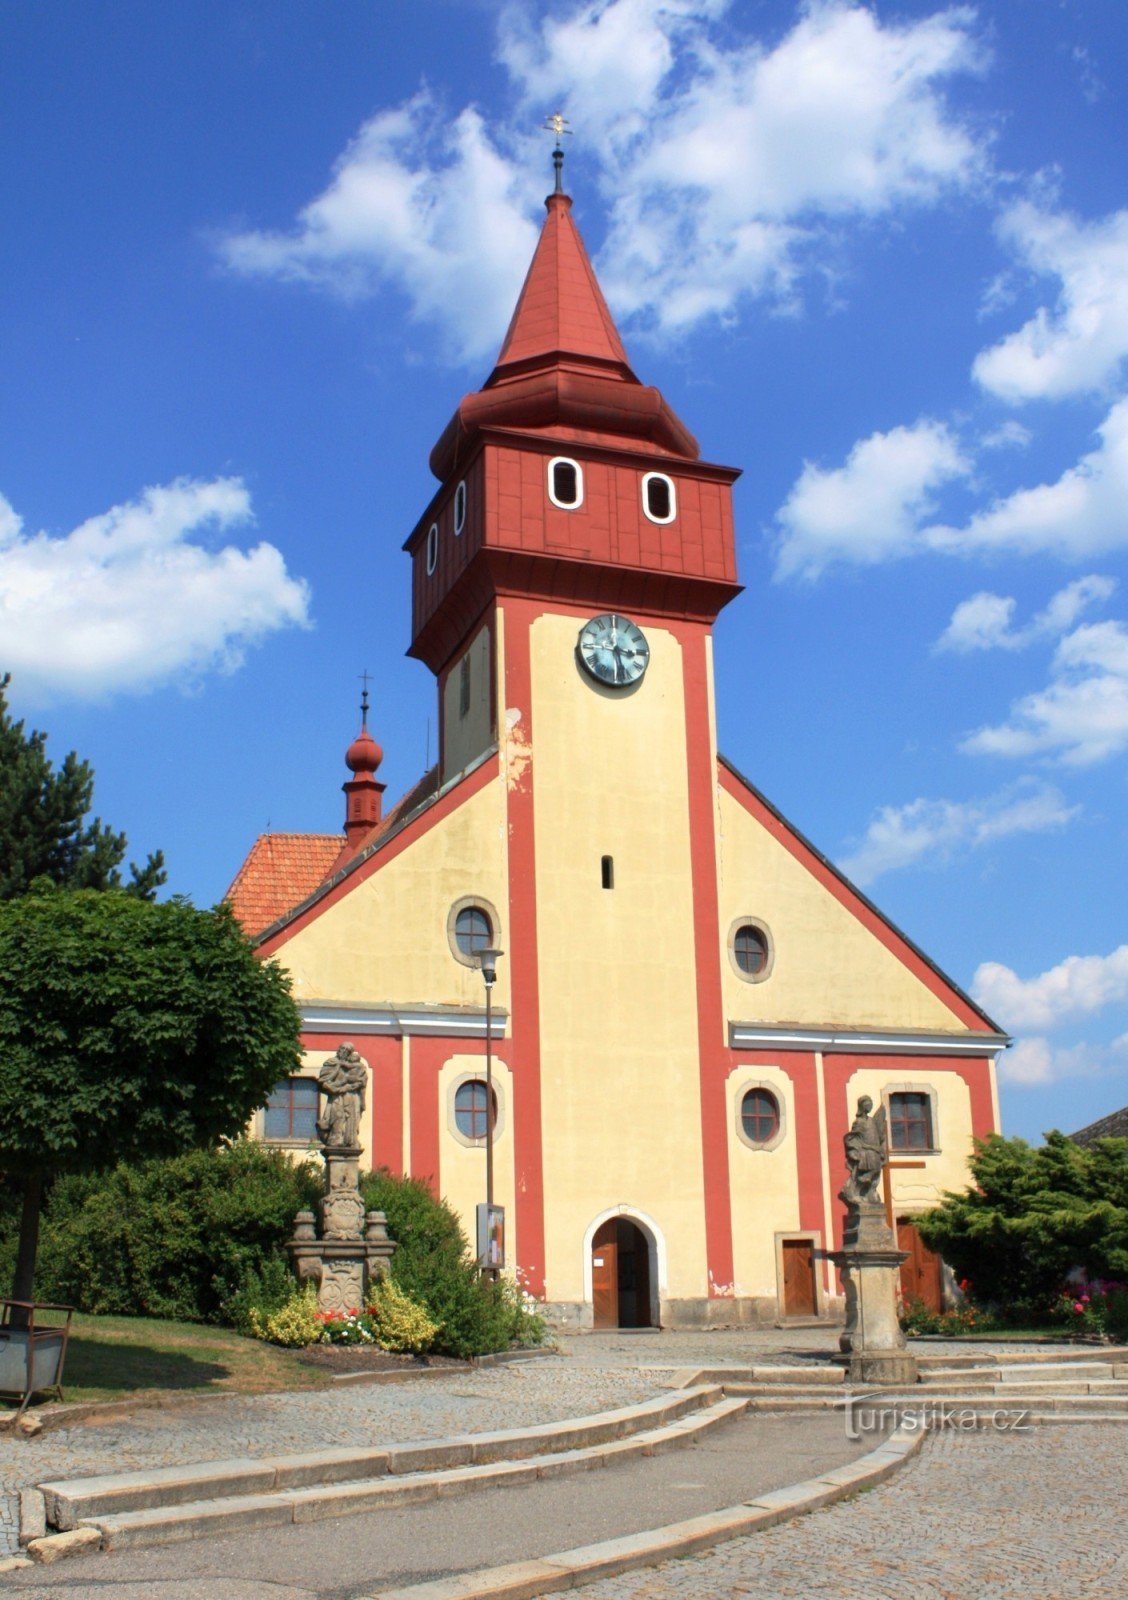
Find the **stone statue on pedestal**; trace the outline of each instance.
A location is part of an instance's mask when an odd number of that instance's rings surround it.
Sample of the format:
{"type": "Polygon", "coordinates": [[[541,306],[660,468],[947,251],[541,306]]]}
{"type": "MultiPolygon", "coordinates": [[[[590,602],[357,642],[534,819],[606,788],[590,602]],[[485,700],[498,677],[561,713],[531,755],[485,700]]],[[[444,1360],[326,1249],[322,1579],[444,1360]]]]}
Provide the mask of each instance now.
{"type": "Polygon", "coordinates": [[[385,1275],[395,1245],[388,1239],[383,1212],[366,1212],[359,1186],[360,1120],[366,1105],[367,1065],[353,1044],[343,1042],[319,1070],[319,1087],[327,1103],[316,1123],[326,1169],[325,1192],[320,1202],[321,1235],[318,1239],[313,1213],[302,1211],[295,1220],[295,1232],[288,1248],[298,1277],[317,1280],[319,1309],[325,1313],[363,1310],[371,1278],[385,1275]]]}
{"type": "Polygon", "coordinates": [[[892,1384],[916,1383],[916,1361],[908,1352],[898,1313],[898,1285],[900,1265],[907,1255],[899,1249],[886,1216],[880,1185],[887,1159],[886,1116],[884,1106],[873,1116],[873,1100],[865,1094],[858,1099],[854,1122],[844,1138],[847,1178],[839,1196],[846,1206],[842,1249],[830,1255],[841,1272],[846,1301],[846,1320],[839,1347],[850,1356],[849,1371],[853,1382],[892,1384]]]}

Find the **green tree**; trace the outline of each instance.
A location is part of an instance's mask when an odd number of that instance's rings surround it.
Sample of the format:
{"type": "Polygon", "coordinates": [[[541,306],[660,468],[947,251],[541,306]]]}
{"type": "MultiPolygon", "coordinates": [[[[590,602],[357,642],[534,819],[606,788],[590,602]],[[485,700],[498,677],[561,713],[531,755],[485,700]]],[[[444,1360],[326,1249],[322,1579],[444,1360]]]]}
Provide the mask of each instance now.
{"type": "Polygon", "coordinates": [[[45,753],[46,735],[38,731],[25,732],[23,721],[12,721],[5,693],[11,678],[0,676],[0,901],[24,894],[37,877],[44,876],[64,887],[100,889],[121,887],[143,899],[152,899],[166,878],[161,852],[151,853],[143,869],[130,863],[130,881],[123,886],[120,868],[127,849],[125,834],[114,833],[98,819],[86,822],[92,801],[94,776],[89,764],[70,751],[57,771],[45,753]]]}
{"type": "Polygon", "coordinates": [[[56,1173],[99,1170],[118,1162],[177,1153],[237,1134],[276,1083],[298,1069],[299,1018],[286,975],[274,964],[261,962],[227,906],[204,912],[177,898],[157,905],[119,890],[59,890],[44,882],[0,907],[0,1169],[22,1181],[22,1219],[12,1297],[31,1300],[43,1186],[56,1173]]]}
{"type": "Polygon", "coordinates": [[[1044,1146],[1032,1147],[1023,1140],[992,1135],[977,1144],[971,1163],[973,1185],[964,1193],[948,1193],[940,1206],[915,1219],[926,1244],[943,1255],[959,1278],[969,1280],[977,1300],[1018,1316],[1043,1313],[1072,1269],[1081,1267],[1089,1278],[1128,1281],[1128,1140],[1108,1139],[1084,1148],[1057,1131],[1047,1134],[1044,1146]]]}

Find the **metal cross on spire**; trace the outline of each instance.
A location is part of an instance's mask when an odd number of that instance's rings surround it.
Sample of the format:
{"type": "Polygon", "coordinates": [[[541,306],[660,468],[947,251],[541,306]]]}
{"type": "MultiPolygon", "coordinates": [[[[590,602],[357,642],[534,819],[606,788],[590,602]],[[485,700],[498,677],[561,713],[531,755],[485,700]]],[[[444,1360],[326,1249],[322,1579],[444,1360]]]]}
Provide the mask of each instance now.
{"type": "Polygon", "coordinates": [[[573,134],[568,121],[559,111],[548,116],[542,126],[555,135],[555,146],[553,152],[553,158],[555,178],[555,193],[563,193],[562,172],[564,153],[561,141],[563,136],[573,134]]]}
{"type": "Polygon", "coordinates": [[[370,676],[366,670],[359,675],[362,685],[362,697],[361,701],[362,723],[362,727],[366,729],[367,725],[367,718],[369,707],[369,701],[368,684],[370,680],[370,676]]]}

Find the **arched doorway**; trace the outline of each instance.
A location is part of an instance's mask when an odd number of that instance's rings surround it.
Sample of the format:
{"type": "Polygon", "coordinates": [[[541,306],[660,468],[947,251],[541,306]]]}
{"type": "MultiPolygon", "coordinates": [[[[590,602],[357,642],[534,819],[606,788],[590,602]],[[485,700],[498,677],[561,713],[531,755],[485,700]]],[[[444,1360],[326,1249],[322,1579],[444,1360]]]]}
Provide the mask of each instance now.
{"type": "Polygon", "coordinates": [[[617,1216],[605,1220],[593,1235],[591,1249],[593,1321],[594,1328],[638,1328],[655,1326],[651,1289],[651,1244],[643,1230],[627,1217],[617,1216]]]}

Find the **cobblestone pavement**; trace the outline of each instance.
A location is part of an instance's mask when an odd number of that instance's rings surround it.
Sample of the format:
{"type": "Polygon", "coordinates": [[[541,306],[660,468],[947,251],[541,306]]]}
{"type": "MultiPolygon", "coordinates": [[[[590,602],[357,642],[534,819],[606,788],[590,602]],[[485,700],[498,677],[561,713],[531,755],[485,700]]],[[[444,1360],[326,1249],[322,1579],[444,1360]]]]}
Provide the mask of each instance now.
{"type": "Polygon", "coordinates": [[[918,1458],[880,1487],[787,1524],[719,1546],[714,1552],[588,1585],[582,1591],[585,1600],[754,1600],[846,1600],[863,1593],[867,1600],[1095,1600],[1128,1594],[1128,1533],[1123,1510],[1128,1478],[1125,1431],[1116,1427],[1054,1425],[1017,1433],[946,1433],[930,1436],[918,1458]]]}

